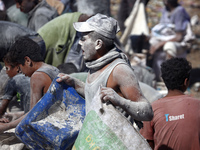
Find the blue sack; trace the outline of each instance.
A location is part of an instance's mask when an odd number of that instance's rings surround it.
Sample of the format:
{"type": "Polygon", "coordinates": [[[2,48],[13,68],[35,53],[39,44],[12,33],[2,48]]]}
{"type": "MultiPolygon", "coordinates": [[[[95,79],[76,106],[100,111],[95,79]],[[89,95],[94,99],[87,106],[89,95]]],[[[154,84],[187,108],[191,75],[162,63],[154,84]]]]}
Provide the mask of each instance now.
{"type": "Polygon", "coordinates": [[[52,83],[47,92],[41,99],[26,116],[18,125],[16,128],[15,133],[17,137],[31,149],[37,150],[38,149],[52,149],[57,150],[66,149],[70,147],[75,141],[82,126],[83,121],[85,117],[85,101],[75,90],[75,89],[69,86],[64,83],[57,83],[55,78],[52,83]]]}

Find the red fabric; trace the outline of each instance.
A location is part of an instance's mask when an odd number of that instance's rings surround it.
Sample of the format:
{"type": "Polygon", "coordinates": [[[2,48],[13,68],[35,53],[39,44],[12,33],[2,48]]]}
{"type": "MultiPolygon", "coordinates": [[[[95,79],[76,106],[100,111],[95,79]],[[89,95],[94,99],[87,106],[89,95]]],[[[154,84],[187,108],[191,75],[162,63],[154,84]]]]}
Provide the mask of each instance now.
{"type": "Polygon", "coordinates": [[[180,96],[166,97],[153,102],[152,106],[154,113],[154,117],[152,121],[150,122],[142,122],[144,123],[144,127],[140,130],[140,132],[144,137],[145,138],[149,140],[154,140],[155,148],[153,149],[158,150],[170,149],[177,150],[200,150],[200,101],[187,95],[182,95],[180,96]]]}

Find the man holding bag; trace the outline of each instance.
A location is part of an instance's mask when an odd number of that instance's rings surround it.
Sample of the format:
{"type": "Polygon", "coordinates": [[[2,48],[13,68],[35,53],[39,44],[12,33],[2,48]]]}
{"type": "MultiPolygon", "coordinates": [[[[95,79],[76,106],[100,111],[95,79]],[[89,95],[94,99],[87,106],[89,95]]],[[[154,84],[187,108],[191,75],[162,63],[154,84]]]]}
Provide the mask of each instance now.
{"type": "Polygon", "coordinates": [[[67,84],[75,88],[77,92],[81,95],[85,97],[86,103],[86,114],[88,114],[90,109],[90,105],[92,104],[92,100],[100,87],[100,98],[103,103],[111,102],[115,106],[120,109],[121,112],[125,112],[126,116],[130,115],[131,120],[146,121],[151,120],[153,117],[152,107],[148,101],[143,95],[140,89],[138,82],[125,54],[115,46],[114,42],[116,38],[116,34],[119,30],[118,22],[114,19],[105,15],[100,14],[96,14],[85,22],[77,22],[73,24],[76,31],[80,32],[82,33],[82,37],[79,43],[83,52],[83,57],[85,61],[86,65],[89,69],[86,84],[66,74],[59,74],[58,77],[57,82],[61,82],[63,81],[67,84]]]}

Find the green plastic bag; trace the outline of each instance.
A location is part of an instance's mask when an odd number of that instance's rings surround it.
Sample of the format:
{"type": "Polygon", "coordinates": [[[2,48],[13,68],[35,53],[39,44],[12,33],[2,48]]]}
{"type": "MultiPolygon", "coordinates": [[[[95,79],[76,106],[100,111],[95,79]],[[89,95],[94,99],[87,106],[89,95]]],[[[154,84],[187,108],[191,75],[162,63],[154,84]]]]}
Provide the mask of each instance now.
{"type": "Polygon", "coordinates": [[[107,150],[149,150],[151,149],[149,145],[143,137],[133,126],[123,115],[110,104],[102,104],[102,103],[99,96],[99,90],[93,99],[93,100],[89,109],[88,113],[85,118],[84,121],[83,125],[81,129],[73,147],[72,150],[107,150]]]}

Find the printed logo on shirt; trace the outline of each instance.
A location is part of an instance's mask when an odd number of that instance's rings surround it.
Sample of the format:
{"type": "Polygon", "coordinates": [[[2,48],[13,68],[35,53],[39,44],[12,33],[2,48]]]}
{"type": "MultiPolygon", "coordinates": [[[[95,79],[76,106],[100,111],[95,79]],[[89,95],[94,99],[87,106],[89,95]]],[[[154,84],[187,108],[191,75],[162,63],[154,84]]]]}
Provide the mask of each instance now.
{"type": "Polygon", "coordinates": [[[179,119],[184,119],[184,114],[175,116],[169,116],[169,114],[165,114],[166,120],[166,122],[170,121],[181,120],[179,119]]]}

